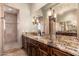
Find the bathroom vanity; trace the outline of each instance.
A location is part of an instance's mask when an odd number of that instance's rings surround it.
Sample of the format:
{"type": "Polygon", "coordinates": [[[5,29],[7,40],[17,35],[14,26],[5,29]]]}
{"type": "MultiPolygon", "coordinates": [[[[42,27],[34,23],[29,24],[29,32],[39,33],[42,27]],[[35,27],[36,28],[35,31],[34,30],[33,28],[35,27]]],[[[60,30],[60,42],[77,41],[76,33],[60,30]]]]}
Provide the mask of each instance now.
{"type": "Polygon", "coordinates": [[[49,40],[49,35],[46,35],[46,36],[36,36],[36,35],[32,35],[32,34],[24,34],[22,35],[22,47],[26,52],[30,56],[73,56],[73,55],[79,55],[79,47],[78,47],[79,46],[78,41],[75,40],[74,41],[72,41],[73,39],[76,39],[76,37],[65,37],[64,35],[62,39],[60,36],[57,36],[57,40],[54,41],[53,42],[50,42],[50,40],[49,40]],[[71,38],[71,40],[65,40],[71,38]],[[59,41],[58,39],[60,39],[59,41]],[[64,39],[64,40],[63,40],[64,39]],[[71,43],[72,43],[72,44],[71,43]],[[71,44],[71,45],[70,44],[71,44]]]}

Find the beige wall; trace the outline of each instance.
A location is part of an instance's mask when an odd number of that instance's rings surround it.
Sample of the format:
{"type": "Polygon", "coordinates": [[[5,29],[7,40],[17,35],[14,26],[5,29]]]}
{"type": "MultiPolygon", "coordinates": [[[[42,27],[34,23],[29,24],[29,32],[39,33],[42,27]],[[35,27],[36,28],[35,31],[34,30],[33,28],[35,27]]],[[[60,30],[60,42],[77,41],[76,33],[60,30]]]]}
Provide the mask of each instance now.
{"type": "Polygon", "coordinates": [[[33,3],[31,6],[31,12],[34,12],[38,10],[47,4],[48,3],[33,3]]]}

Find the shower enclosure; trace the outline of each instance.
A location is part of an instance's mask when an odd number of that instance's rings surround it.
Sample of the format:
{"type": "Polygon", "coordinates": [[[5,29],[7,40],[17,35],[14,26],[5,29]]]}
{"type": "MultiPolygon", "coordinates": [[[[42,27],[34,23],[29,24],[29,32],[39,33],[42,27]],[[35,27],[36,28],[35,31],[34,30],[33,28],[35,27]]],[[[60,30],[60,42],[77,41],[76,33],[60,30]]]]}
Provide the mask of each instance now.
{"type": "Polygon", "coordinates": [[[18,45],[17,34],[17,21],[18,13],[18,9],[16,9],[12,7],[2,4],[0,4],[0,55],[6,55],[4,54],[7,50],[12,49],[17,47],[14,47],[18,45]]]}

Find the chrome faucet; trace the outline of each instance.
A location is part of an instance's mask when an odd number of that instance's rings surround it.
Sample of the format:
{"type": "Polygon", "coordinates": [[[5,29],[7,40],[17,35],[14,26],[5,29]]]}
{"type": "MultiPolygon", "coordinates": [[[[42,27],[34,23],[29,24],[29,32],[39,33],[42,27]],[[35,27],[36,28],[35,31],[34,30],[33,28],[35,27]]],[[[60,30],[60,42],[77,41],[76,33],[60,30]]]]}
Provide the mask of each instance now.
{"type": "Polygon", "coordinates": [[[38,35],[41,36],[41,30],[38,30],[38,35]]]}

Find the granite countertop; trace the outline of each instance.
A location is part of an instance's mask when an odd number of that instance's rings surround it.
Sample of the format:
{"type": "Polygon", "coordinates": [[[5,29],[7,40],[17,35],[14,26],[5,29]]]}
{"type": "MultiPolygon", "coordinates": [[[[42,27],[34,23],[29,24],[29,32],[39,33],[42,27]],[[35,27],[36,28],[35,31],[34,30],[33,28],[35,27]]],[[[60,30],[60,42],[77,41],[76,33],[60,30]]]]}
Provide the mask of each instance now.
{"type": "MultiPolygon", "coordinates": [[[[63,41],[62,39],[58,37],[56,40],[52,40],[52,43],[50,39],[49,40],[49,35],[43,36],[38,36],[30,34],[27,34],[23,33],[23,35],[33,39],[40,42],[50,46],[53,47],[57,48],[63,51],[73,55],[78,56],[79,54],[79,46],[78,41],[74,41],[74,44],[72,40],[65,40],[66,39],[70,38],[66,36],[68,38],[65,38],[65,35],[63,39],[64,39],[63,41]],[[70,42],[71,44],[71,45],[69,44],[70,42]],[[75,46],[76,44],[77,46],[78,47],[75,46]],[[59,39],[60,39],[60,40],[59,41],[59,39]],[[68,42],[69,42],[69,43],[68,44],[68,42]],[[73,44],[74,45],[72,45],[72,44],[73,44]]],[[[73,38],[72,37],[72,39],[73,39],[73,38]]]]}

